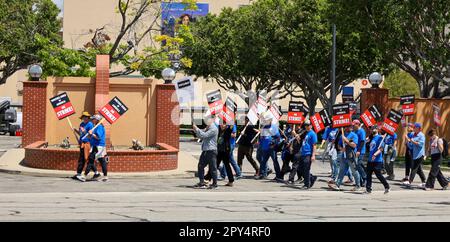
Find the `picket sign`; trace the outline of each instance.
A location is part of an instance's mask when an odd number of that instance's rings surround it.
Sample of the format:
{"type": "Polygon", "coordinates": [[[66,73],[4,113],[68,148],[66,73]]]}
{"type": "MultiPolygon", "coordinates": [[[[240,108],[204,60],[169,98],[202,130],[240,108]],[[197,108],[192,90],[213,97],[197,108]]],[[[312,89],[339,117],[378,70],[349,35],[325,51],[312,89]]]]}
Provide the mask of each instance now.
{"type": "Polygon", "coordinates": [[[78,137],[69,118],[68,117],[74,114],[75,114],[75,110],[72,104],[71,103],[69,98],[66,92],[57,95],[49,99],[54,109],[56,115],[59,120],[66,118],[71,129],[74,135],[76,140],[78,140],[78,137]]]}
{"type": "MultiPolygon", "coordinates": [[[[118,120],[124,113],[128,111],[128,107],[116,96],[112,99],[104,106],[99,110],[99,114],[103,116],[103,117],[91,130],[92,132],[101,124],[106,120],[107,121],[111,124],[112,124],[118,120]]],[[[90,134],[88,133],[81,138],[84,139],[90,134]]]]}

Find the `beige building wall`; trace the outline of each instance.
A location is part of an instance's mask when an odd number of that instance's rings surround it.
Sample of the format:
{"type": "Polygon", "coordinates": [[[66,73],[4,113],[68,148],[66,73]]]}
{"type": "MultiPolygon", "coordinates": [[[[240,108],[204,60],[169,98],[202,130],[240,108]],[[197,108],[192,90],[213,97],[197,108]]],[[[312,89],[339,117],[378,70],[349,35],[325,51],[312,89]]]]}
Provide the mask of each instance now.
{"type": "MultiPolygon", "coordinates": [[[[123,101],[130,110],[111,126],[111,131],[110,136],[112,145],[121,146],[131,146],[131,139],[137,139],[146,145],[156,144],[156,96],[154,92],[156,84],[162,81],[137,78],[110,78],[110,98],[116,96],[123,101]]],[[[66,91],[77,114],[68,117],[75,128],[79,126],[80,121],[79,117],[83,111],[87,111],[91,114],[95,114],[95,79],[74,77],[56,78],[48,77],[47,95],[47,99],[66,91]]],[[[72,145],[77,143],[69,125],[67,118],[62,120],[58,120],[49,101],[46,107],[46,139],[49,144],[60,144],[64,138],[68,137],[72,145]]]]}
{"type": "Polygon", "coordinates": [[[22,105],[22,99],[23,101],[22,93],[23,87],[22,83],[23,81],[28,79],[27,75],[27,70],[20,70],[7,79],[7,83],[0,85],[0,97],[9,97],[12,99],[12,103],[22,105]]]}

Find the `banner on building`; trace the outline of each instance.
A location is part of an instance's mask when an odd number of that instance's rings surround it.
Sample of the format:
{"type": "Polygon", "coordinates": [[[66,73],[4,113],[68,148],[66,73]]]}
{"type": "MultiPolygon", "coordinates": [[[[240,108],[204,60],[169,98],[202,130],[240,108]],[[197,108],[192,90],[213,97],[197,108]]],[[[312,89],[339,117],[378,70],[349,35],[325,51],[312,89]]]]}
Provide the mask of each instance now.
{"type": "Polygon", "coordinates": [[[402,105],[402,109],[403,115],[408,116],[414,115],[414,108],[415,96],[413,95],[407,95],[405,96],[401,96],[400,99],[400,104],[402,105]]]}
{"type": "Polygon", "coordinates": [[[237,110],[237,104],[229,97],[228,96],[225,102],[225,105],[223,105],[223,111],[219,114],[219,118],[221,118],[225,123],[230,125],[234,124],[236,112],[237,110]]]}
{"type": "Polygon", "coordinates": [[[75,113],[75,110],[69,99],[69,98],[66,92],[57,95],[49,99],[52,105],[58,119],[60,120],[65,118],[75,113]]]}
{"type": "Polygon", "coordinates": [[[377,122],[382,116],[379,110],[376,106],[377,105],[372,105],[374,106],[369,107],[360,117],[363,122],[365,125],[365,126],[369,128],[377,124],[377,122]]]}
{"type": "Polygon", "coordinates": [[[209,107],[209,111],[211,115],[219,114],[222,112],[223,108],[223,104],[222,97],[219,89],[215,91],[213,91],[206,94],[207,100],[209,107]]]}
{"type": "Polygon", "coordinates": [[[304,105],[302,102],[290,101],[289,104],[288,112],[287,123],[292,124],[301,124],[303,123],[305,118],[304,105]]]}
{"type": "Polygon", "coordinates": [[[349,106],[349,104],[336,104],[338,105],[333,105],[333,118],[332,116],[333,127],[336,128],[350,126],[351,124],[351,116],[349,106]]]}
{"type": "Polygon", "coordinates": [[[434,114],[433,116],[434,122],[436,126],[440,127],[442,123],[441,124],[441,119],[440,108],[437,104],[433,103],[433,114],[434,114]]]}
{"type": "Polygon", "coordinates": [[[396,111],[392,109],[388,114],[382,126],[382,130],[391,135],[395,135],[394,134],[398,127],[400,123],[403,116],[402,113],[396,111]]]}
{"type": "Polygon", "coordinates": [[[112,100],[99,110],[99,113],[111,124],[112,124],[118,120],[124,113],[128,111],[128,109],[122,101],[116,96],[112,100]]]}
{"type": "Polygon", "coordinates": [[[196,100],[195,92],[195,89],[193,79],[192,77],[186,77],[179,80],[174,81],[174,83],[179,104],[185,104],[196,100]]]}

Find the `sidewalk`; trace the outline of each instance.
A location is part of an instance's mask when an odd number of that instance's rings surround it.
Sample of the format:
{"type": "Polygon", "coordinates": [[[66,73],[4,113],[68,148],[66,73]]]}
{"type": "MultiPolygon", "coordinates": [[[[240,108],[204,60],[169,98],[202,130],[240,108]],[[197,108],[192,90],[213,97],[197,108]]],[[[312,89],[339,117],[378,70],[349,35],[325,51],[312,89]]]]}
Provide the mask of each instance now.
{"type": "MultiPolygon", "coordinates": [[[[49,170],[45,169],[38,169],[26,167],[20,164],[24,158],[25,150],[23,149],[9,149],[0,158],[0,172],[33,176],[48,177],[55,177],[66,178],[74,175],[76,171],[49,170]]],[[[194,176],[194,173],[197,169],[197,165],[198,161],[190,154],[188,152],[180,151],[178,155],[178,168],[175,170],[166,171],[148,172],[121,173],[109,172],[108,176],[116,178],[190,178],[194,176]]]]}

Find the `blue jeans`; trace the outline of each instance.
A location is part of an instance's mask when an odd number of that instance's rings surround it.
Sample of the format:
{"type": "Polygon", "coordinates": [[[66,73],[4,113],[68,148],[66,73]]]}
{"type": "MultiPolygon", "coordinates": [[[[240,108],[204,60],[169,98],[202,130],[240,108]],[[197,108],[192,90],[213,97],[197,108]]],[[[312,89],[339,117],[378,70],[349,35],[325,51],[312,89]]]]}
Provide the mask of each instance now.
{"type": "MultiPolygon", "coordinates": [[[[230,161],[231,165],[236,173],[236,176],[241,176],[241,171],[235,159],[234,158],[233,152],[235,148],[235,146],[233,145],[231,146],[230,157],[230,161]]],[[[227,175],[225,167],[223,165],[219,167],[220,174],[222,178],[225,178],[227,175]]]]}
{"type": "Polygon", "coordinates": [[[339,162],[340,164],[339,158],[338,158],[334,160],[333,159],[331,163],[332,167],[332,172],[331,177],[334,181],[335,180],[338,178],[339,170],[339,162]]]}
{"type": "MultiPolygon", "coordinates": [[[[356,169],[356,163],[346,158],[342,157],[340,163],[340,169],[338,178],[336,182],[336,184],[338,187],[343,184],[342,183],[346,172],[350,169],[355,181],[360,181],[360,177],[358,172],[356,169]]],[[[360,187],[360,182],[356,182],[356,186],[359,187],[360,187]]]]}
{"type": "MultiPolygon", "coordinates": [[[[364,154],[360,154],[360,155],[356,160],[356,169],[359,174],[360,178],[359,183],[360,181],[360,186],[362,186],[364,182],[365,181],[367,180],[367,176],[365,170],[365,168],[363,164],[363,157],[365,156],[364,154]]],[[[358,182],[358,180],[355,180],[355,182],[358,182]]]]}
{"type": "Polygon", "coordinates": [[[277,152],[272,148],[270,148],[266,150],[258,149],[257,153],[257,157],[259,156],[258,160],[260,161],[260,175],[266,177],[267,175],[268,170],[268,166],[267,162],[270,157],[272,159],[276,175],[277,178],[282,178],[281,173],[281,172],[277,157],[277,152]]]}

